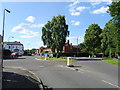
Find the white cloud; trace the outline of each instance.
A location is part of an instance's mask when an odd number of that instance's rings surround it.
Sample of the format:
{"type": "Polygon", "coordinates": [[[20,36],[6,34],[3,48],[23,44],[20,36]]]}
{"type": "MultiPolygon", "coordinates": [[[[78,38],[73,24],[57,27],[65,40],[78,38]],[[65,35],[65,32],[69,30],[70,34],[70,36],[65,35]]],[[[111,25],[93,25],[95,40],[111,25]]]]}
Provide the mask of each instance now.
{"type": "Polygon", "coordinates": [[[29,27],[36,28],[40,28],[44,26],[44,24],[33,24],[29,27]]]}
{"type": "Polygon", "coordinates": [[[79,16],[80,14],[80,12],[71,12],[71,15],[74,16],[79,16]]]}
{"type": "Polygon", "coordinates": [[[28,16],[25,20],[32,23],[35,21],[35,17],[31,16],[28,16]]]}
{"type": "Polygon", "coordinates": [[[110,8],[108,7],[101,7],[101,8],[93,11],[90,13],[96,14],[107,13],[107,10],[110,8]]]}
{"type": "Polygon", "coordinates": [[[33,37],[38,36],[38,32],[31,31],[24,28],[20,26],[15,26],[14,28],[13,26],[12,32],[17,32],[15,33],[24,34],[19,37],[28,38],[29,38],[33,37]]]}
{"type": "Polygon", "coordinates": [[[80,22],[78,21],[71,21],[72,25],[77,26],[81,25],[80,24],[80,22]]]}
{"type": "Polygon", "coordinates": [[[18,39],[13,39],[10,41],[20,41],[18,42],[22,41],[18,39]]]}
{"type": "Polygon", "coordinates": [[[113,3],[112,2],[112,0],[90,0],[92,6],[93,5],[94,6],[102,3],[103,2],[109,4],[113,3]]]}
{"type": "Polygon", "coordinates": [[[73,3],[69,5],[71,6],[71,7],[76,5],[80,3],[80,0],[73,0],[73,3]]]}
{"type": "Polygon", "coordinates": [[[69,8],[69,13],[73,16],[79,16],[83,10],[84,11],[86,9],[90,8],[89,7],[85,7],[83,6],[79,7],[76,5],[80,3],[80,0],[73,0],[73,1],[69,6],[70,10],[69,8]]]}
{"type": "Polygon", "coordinates": [[[31,24],[29,23],[20,23],[19,26],[29,26],[31,24]]]}
{"type": "Polygon", "coordinates": [[[21,23],[18,25],[22,27],[23,26],[27,26],[33,28],[40,28],[44,26],[44,24],[37,24],[25,23],[21,23]]]}
{"type": "Polygon", "coordinates": [[[81,12],[85,10],[85,9],[89,9],[89,7],[79,6],[81,7],[78,7],[75,9],[81,12]]]}

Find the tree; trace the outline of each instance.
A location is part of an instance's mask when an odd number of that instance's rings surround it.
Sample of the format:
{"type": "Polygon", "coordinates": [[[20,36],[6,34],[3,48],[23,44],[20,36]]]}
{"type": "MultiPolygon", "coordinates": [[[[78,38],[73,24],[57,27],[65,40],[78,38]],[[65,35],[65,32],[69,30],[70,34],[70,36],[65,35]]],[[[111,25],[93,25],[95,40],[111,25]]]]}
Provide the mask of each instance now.
{"type": "Polygon", "coordinates": [[[55,17],[55,15],[50,22],[49,20],[46,25],[42,28],[42,40],[44,44],[45,45],[49,48],[51,48],[54,53],[56,50],[57,54],[58,54],[62,52],[63,48],[63,46],[64,46],[66,41],[66,37],[69,36],[68,25],[66,23],[65,16],[58,15],[58,16],[55,17]]]}
{"type": "Polygon", "coordinates": [[[102,30],[98,24],[91,24],[90,26],[89,24],[88,30],[87,28],[85,34],[84,39],[84,43],[88,51],[88,52],[92,54],[92,57],[96,52],[97,54],[100,50],[99,51],[101,43],[101,41],[100,43],[101,39],[100,36],[98,35],[100,35],[102,30]]]}
{"type": "Polygon", "coordinates": [[[80,52],[83,53],[87,52],[87,50],[84,43],[80,43],[78,46],[80,47],[80,52]]]}
{"type": "Polygon", "coordinates": [[[109,7],[109,12],[110,14],[113,18],[113,20],[115,24],[116,28],[115,33],[116,31],[116,50],[117,56],[120,56],[120,34],[119,36],[120,32],[120,27],[119,29],[120,25],[120,0],[116,1],[118,2],[112,2],[111,6],[110,4],[109,7]]]}
{"type": "Polygon", "coordinates": [[[106,24],[103,30],[102,31],[101,35],[99,36],[103,39],[101,39],[101,44],[102,52],[106,55],[110,54],[109,55],[110,58],[112,54],[115,55],[116,51],[115,53],[116,47],[116,34],[115,30],[116,32],[116,27],[113,21],[111,20],[107,23],[106,24]]]}

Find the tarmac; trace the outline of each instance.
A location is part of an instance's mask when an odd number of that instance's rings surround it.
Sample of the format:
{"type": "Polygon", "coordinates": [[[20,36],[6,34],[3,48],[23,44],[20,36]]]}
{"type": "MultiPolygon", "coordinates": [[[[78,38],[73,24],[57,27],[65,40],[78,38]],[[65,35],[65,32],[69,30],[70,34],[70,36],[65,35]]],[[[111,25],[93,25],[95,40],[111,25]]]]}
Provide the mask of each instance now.
{"type": "Polygon", "coordinates": [[[30,72],[29,71],[24,69],[18,68],[4,67],[3,69],[3,73],[2,86],[2,90],[17,89],[27,89],[40,90],[44,90],[43,87],[42,83],[39,78],[36,77],[34,73],[30,72]]]}

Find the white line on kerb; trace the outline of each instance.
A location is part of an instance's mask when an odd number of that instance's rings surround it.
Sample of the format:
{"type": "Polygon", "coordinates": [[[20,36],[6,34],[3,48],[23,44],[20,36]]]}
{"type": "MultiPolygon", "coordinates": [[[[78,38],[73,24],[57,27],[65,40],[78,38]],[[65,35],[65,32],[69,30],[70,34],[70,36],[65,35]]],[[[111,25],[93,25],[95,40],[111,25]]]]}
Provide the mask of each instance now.
{"type": "Polygon", "coordinates": [[[103,82],[116,87],[119,88],[120,88],[120,87],[111,83],[104,80],[102,80],[103,82]]]}

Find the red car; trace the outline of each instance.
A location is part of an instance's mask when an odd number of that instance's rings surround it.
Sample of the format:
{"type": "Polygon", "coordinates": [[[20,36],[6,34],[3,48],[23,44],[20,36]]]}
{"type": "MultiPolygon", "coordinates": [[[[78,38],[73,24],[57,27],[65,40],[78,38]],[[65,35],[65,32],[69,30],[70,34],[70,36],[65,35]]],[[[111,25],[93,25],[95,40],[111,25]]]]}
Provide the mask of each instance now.
{"type": "Polygon", "coordinates": [[[19,57],[23,55],[18,53],[14,52],[16,53],[13,53],[9,56],[14,57],[19,57]]]}

